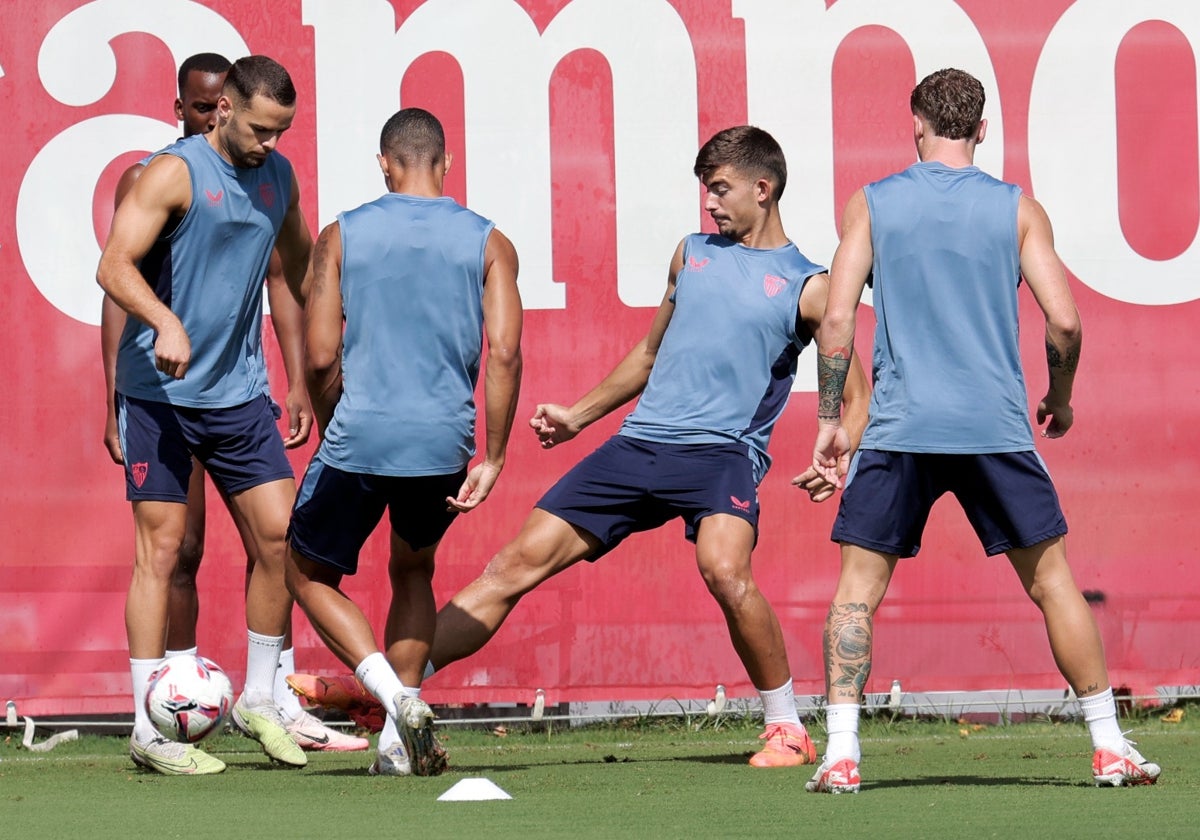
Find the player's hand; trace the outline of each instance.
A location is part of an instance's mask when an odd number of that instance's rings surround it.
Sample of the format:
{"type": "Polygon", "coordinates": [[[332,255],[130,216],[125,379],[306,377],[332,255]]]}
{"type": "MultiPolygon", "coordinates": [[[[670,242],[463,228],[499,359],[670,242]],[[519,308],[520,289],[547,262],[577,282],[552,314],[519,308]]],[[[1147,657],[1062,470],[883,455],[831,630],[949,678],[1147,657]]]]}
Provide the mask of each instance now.
{"type": "Polygon", "coordinates": [[[538,404],[534,417],[529,421],[531,427],[537,435],[544,449],[548,449],[559,443],[568,441],[575,437],[581,430],[571,417],[571,412],[567,407],[556,404],[538,404]]]}
{"type": "Polygon", "coordinates": [[[156,366],[158,370],[176,379],[183,379],[190,363],[191,353],[190,340],[181,322],[175,319],[160,331],[154,343],[156,366]]]}
{"type": "Polygon", "coordinates": [[[289,449],[299,447],[307,441],[311,432],[313,423],[313,414],[306,388],[300,387],[289,391],[285,401],[289,422],[288,431],[283,440],[284,446],[289,449]]]}
{"type": "Polygon", "coordinates": [[[1063,437],[1073,424],[1073,410],[1069,403],[1054,402],[1048,394],[1039,404],[1036,415],[1039,426],[1046,422],[1049,417],[1049,422],[1041,433],[1043,437],[1051,439],[1063,437]]]}
{"type": "Polygon", "coordinates": [[[104,444],[112,460],[119,465],[123,465],[124,462],[115,412],[115,407],[110,405],[107,412],[104,434],[104,444]]]}
{"type": "Polygon", "coordinates": [[[831,497],[837,488],[836,483],[830,482],[811,465],[806,471],[792,480],[792,484],[806,491],[814,502],[822,502],[831,497]]]}
{"type": "Polygon", "coordinates": [[[837,488],[841,488],[849,467],[851,445],[848,434],[841,424],[826,423],[819,423],[818,435],[814,445],[813,468],[817,474],[837,488]]]}
{"type": "Polygon", "coordinates": [[[446,497],[448,510],[464,513],[471,511],[482,503],[488,496],[500,474],[502,468],[485,460],[470,469],[456,497],[446,497]]]}

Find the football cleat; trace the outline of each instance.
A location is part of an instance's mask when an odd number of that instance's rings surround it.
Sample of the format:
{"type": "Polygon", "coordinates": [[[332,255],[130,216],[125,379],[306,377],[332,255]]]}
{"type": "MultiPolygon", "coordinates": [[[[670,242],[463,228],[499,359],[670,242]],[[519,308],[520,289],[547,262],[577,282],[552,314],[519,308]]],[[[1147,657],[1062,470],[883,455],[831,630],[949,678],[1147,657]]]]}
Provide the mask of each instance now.
{"type": "Polygon", "coordinates": [[[360,751],[368,749],[370,743],[367,739],[343,733],[327,726],[319,719],[307,711],[301,711],[299,715],[293,719],[285,722],[285,728],[296,744],[304,750],[338,752],[360,751]]]}
{"type": "Polygon", "coordinates": [[[408,776],[412,774],[410,759],[402,742],[396,742],[387,748],[379,751],[374,762],[370,766],[368,771],[370,775],[408,776]]]}
{"type": "Polygon", "coordinates": [[[1146,760],[1133,746],[1130,742],[1125,742],[1125,755],[1105,748],[1096,749],[1093,756],[1093,777],[1097,787],[1109,785],[1114,786],[1155,784],[1161,772],[1160,766],[1146,760]]]}
{"type": "Polygon", "coordinates": [[[235,703],[231,718],[234,725],[241,733],[258,741],[267,755],[272,759],[283,764],[301,768],[307,764],[307,758],[301,748],[294,740],[286,728],[281,710],[274,703],[252,706],[244,705],[244,695],[235,703]]]}
{"type": "Polygon", "coordinates": [[[342,711],[358,724],[372,732],[379,732],[383,727],[386,717],[386,711],[377,699],[367,691],[360,681],[351,674],[328,677],[305,674],[292,674],[285,677],[289,687],[309,708],[321,708],[342,711]]]}
{"type": "Polygon", "coordinates": [[[226,769],[224,762],[191,745],[176,742],[157,736],[146,742],[139,742],[131,735],[130,744],[130,757],[136,765],[167,775],[203,775],[220,773],[226,769]]]}
{"type": "Polygon", "coordinates": [[[852,759],[847,758],[839,760],[831,765],[827,761],[822,763],[814,776],[806,785],[806,790],[810,792],[839,794],[844,793],[857,793],[861,785],[861,779],[857,762],[852,759]]]}
{"type": "Polygon", "coordinates": [[[749,761],[750,766],[763,768],[796,766],[816,763],[815,747],[804,727],[789,723],[774,723],[766,726],[766,730],[758,737],[766,742],[762,750],[752,756],[749,761]]]}
{"type": "Polygon", "coordinates": [[[419,698],[397,695],[396,704],[399,714],[397,728],[410,761],[412,773],[419,776],[431,776],[440,775],[448,765],[446,752],[433,733],[433,713],[429,706],[419,698]]]}

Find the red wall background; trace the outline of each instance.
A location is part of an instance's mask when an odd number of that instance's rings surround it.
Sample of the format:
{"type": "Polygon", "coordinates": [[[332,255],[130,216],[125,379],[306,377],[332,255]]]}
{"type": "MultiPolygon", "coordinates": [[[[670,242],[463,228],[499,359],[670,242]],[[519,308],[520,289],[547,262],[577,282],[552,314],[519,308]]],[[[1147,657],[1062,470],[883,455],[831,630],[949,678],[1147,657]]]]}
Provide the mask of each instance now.
{"type": "MultiPolygon", "coordinates": [[[[132,526],[121,475],[102,449],[104,394],[97,327],[63,314],[33,284],[18,239],[17,196],[34,156],[59,133],[88,117],[135,113],[171,123],[175,68],[170,51],[150,32],[123,33],[110,42],[118,71],[112,88],[94,104],[68,106],[47,93],[37,59],[47,32],[81,3],[71,0],[10,0],[0,38],[0,102],[7,116],[0,179],[0,349],[2,376],[0,480],[0,699],[15,699],[27,715],[124,712],[130,703],[123,611],[132,555],[132,526]]],[[[1080,587],[1104,594],[1097,611],[1115,682],[1141,691],[1199,682],[1200,589],[1195,513],[1200,493],[1200,380],[1194,364],[1196,299],[1164,306],[1129,303],[1093,290],[1084,271],[1068,264],[1087,333],[1071,435],[1040,447],[1058,485],[1071,528],[1069,551],[1080,587]]],[[[704,697],[720,682],[735,696],[753,694],[677,523],[636,537],[594,566],[581,563],[526,598],[488,648],[429,680],[426,696],[434,703],[526,700],[540,686],[549,701],[704,697]]],[[[612,81],[605,55],[582,49],[561,60],[549,82],[554,278],[568,278],[566,308],[528,311],[519,424],[539,401],[570,402],[600,378],[647,329],[652,309],[625,306],[617,296],[612,81]]],[[[1039,617],[1002,558],[985,559],[958,508],[944,500],[935,510],[919,559],[903,563],[879,617],[872,692],[900,677],[908,691],[1059,687],[1039,617]]],[[[1144,258],[1177,267],[1200,295],[1197,266],[1186,259],[1200,216],[1195,58],[1183,24],[1148,20],[1128,30],[1115,63],[1118,216],[1128,245],[1144,258]]],[[[755,574],[783,621],[798,692],[822,692],[821,627],[838,572],[837,549],[827,540],[835,505],[814,505],[788,485],[810,458],[816,395],[799,391],[776,430],[773,468],[761,488],[763,519],[755,574]]],[[[852,190],[913,160],[906,101],[916,75],[908,43],[887,26],[864,26],[843,39],[833,66],[833,113],[814,116],[812,132],[833,135],[835,206],[828,209],[832,227],[852,190]]],[[[1067,0],[956,0],[986,44],[999,90],[989,90],[989,110],[1003,107],[1003,175],[1037,197],[1027,148],[1031,92],[1046,39],[1073,4],[1067,0]]],[[[553,480],[616,429],[620,411],[568,446],[546,453],[518,426],[500,485],[483,508],[458,522],[443,543],[435,582],[440,603],[475,576],[553,480]]],[[[229,20],[252,51],[270,54],[290,68],[300,93],[299,117],[279,148],[296,164],[310,226],[318,229],[315,88],[319,71],[301,0],[204,3],[229,20]]],[[[697,146],[717,130],[748,120],[745,31],[730,0],[669,0],[693,40],[698,107],[697,146]]],[[[201,573],[200,648],[241,681],[244,658],[241,546],[216,494],[210,493],[207,553],[201,573]]],[[[427,106],[443,117],[457,160],[448,191],[465,202],[469,154],[461,75],[453,57],[437,52],[418,60],[404,78],[396,104],[427,106]]],[[[379,623],[386,609],[386,534],[377,532],[366,548],[360,573],[345,586],[379,623]]],[[[47,243],[106,235],[115,177],[142,152],[130,147],[93,184],[94,229],[58,229],[42,236],[47,243]]],[[[1022,343],[1033,405],[1046,385],[1040,314],[1026,294],[1022,343]]],[[[297,668],[306,671],[342,670],[296,611],[297,668]]],[[[512,0],[543,30],[570,0],[512,0]]],[[[416,0],[393,0],[397,28],[422,4],[416,0]]],[[[806,231],[790,226],[791,237],[818,263],[833,257],[805,247],[806,231]]],[[[271,373],[278,395],[283,381],[277,350],[269,337],[271,373]]],[[[866,308],[859,350],[869,356],[870,313],[866,308]]],[[[681,231],[660,245],[664,270],[681,231]]],[[[298,474],[311,456],[312,444],[292,456],[298,474]]],[[[660,165],[690,170],[691,160],[663,160],[660,165]]],[[[1094,126],[1067,143],[1092,143],[1094,126]]],[[[77,72],[95,72],[84,53],[77,72]]],[[[698,199],[694,226],[704,228],[698,199]]],[[[786,148],[793,162],[806,150],[786,148]]]]}

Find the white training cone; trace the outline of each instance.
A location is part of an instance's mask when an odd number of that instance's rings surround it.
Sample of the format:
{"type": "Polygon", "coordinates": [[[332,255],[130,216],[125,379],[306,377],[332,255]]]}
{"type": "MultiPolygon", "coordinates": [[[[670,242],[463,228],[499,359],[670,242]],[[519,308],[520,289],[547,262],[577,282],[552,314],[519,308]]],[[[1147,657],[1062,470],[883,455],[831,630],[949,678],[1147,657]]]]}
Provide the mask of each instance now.
{"type": "Polygon", "coordinates": [[[438,801],[472,801],[495,800],[507,800],[512,798],[509,794],[487,778],[467,778],[459,781],[443,794],[438,797],[438,801]]]}

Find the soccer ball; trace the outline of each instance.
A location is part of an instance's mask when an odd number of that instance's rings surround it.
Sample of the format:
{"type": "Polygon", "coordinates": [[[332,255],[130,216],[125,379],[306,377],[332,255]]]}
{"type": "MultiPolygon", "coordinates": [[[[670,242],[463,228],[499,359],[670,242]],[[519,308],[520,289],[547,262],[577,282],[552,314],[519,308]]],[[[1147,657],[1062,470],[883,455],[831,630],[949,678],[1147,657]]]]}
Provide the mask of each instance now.
{"type": "Polygon", "coordinates": [[[233,703],[233,693],[230,681],[220,667],[207,658],[185,654],[166,659],[150,676],[145,703],[147,713],[157,730],[166,738],[183,743],[196,743],[221,727],[231,710],[233,703]]]}

